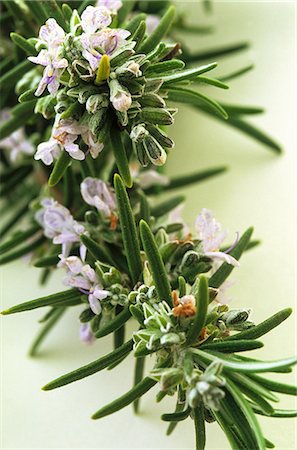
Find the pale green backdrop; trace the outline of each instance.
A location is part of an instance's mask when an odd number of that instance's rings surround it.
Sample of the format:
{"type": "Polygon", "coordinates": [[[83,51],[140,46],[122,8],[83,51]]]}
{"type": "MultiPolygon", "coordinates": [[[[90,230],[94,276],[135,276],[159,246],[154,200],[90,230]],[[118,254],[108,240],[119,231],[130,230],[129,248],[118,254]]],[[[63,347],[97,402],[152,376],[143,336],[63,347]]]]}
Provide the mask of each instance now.
{"type": "MultiPolygon", "coordinates": [[[[229,69],[251,61],[257,63],[255,71],[231,83],[231,90],[222,94],[213,89],[207,91],[225,100],[265,106],[268,114],[253,119],[276,137],[283,145],[286,153],[281,157],[276,157],[263,147],[216,122],[182,107],[173,132],[177,147],[166,165],[170,174],[185,173],[194,169],[227,164],[230,168],[229,173],[184,191],[188,198],[185,207],[185,217],[191,222],[202,207],[212,208],[219,220],[230,230],[231,236],[251,225],[255,225],[255,237],[263,240],[262,246],[246,254],[233,277],[237,283],[232,289],[233,305],[237,307],[249,305],[253,308],[253,319],[258,322],[270,314],[288,305],[296,305],[295,278],[296,236],[296,160],[295,156],[296,94],[294,83],[296,78],[295,41],[295,2],[262,2],[217,2],[213,11],[218,30],[215,35],[196,39],[196,48],[250,39],[253,44],[252,49],[239,56],[225,59],[216,74],[226,73],[229,69]]],[[[99,357],[111,350],[111,341],[107,338],[88,348],[79,342],[77,336],[78,323],[76,311],[68,313],[45,344],[40,358],[32,360],[26,357],[27,347],[38,329],[37,320],[41,315],[40,311],[2,318],[2,372],[1,389],[2,421],[1,425],[2,449],[54,450],[121,449],[167,449],[192,450],[194,446],[193,424],[189,421],[183,422],[169,439],[164,434],[166,425],[159,420],[160,413],[173,410],[173,403],[167,400],[157,406],[154,402],[154,392],[150,393],[142,400],[142,413],[136,418],[129,407],[112,416],[95,423],[89,419],[90,414],[131,387],[131,358],[125,361],[118,370],[111,372],[106,371],[60,390],[45,393],[39,389],[43,384],[61,374],[99,357]]],[[[55,276],[44,290],[37,287],[38,270],[27,267],[24,261],[3,267],[1,300],[3,307],[61,289],[59,277],[55,276]]],[[[258,353],[270,359],[288,356],[297,351],[293,316],[266,339],[267,346],[258,353]]],[[[276,449],[291,450],[297,448],[296,431],[293,419],[262,419],[261,423],[268,438],[276,443],[276,449]]],[[[208,449],[222,450],[230,448],[222,433],[214,423],[208,427],[208,449]]],[[[192,12],[192,22],[199,21],[197,2],[178,2],[192,12]]],[[[283,406],[294,408],[293,399],[284,397],[283,406]]],[[[294,375],[284,375],[287,381],[294,382],[294,375]]]]}

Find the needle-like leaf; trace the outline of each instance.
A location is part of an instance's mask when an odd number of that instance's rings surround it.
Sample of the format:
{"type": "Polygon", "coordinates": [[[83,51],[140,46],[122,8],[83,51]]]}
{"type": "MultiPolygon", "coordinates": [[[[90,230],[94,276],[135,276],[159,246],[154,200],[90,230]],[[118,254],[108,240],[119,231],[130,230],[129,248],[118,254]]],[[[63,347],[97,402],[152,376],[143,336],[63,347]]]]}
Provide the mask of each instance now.
{"type": "Polygon", "coordinates": [[[125,252],[131,277],[134,283],[137,282],[142,271],[142,263],[140,254],[140,250],[136,227],[135,221],[129,199],[123,182],[120,176],[117,173],[114,178],[114,184],[120,221],[121,229],[125,252]]]}
{"type": "Polygon", "coordinates": [[[50,331],[62,316],[64,313],[66,309],[65,307],[56,307],[58,308],[54,308],[53,313],[50,318],[50,319],[46,321],[34,340],[31,347],[29,351],[29,355],[31,356],[35,356],[40,346],[50,331]]]}
{"type": "Polygon", "coordinates": [[[128,188],[132,188],[133,182],[130,171],[128,158],[122,141],[121,132],[115,127],[113,127],[110,137],[111,139],[111,143],[114,155],[119,172],[123,181],[128,188]]]}
{"type": "Polygon", "coordinates": [[[122,311],[115,316],[111,321],[99,329],[96,333],[96,338],[100,338],[105,336],[117,330],[123,326],[129,319],[131,317],[131,313],[128,307],[125,307],[122,311]]]}
{"type": "Polygon", "coordinates": [[[19,304],[1,312],[2,315],[7,315],[27,311],[38,308],[48,306],[60,306],[64,303],[76,300],[80,302],[81,295],[80,292],[74,289],[71,289],[36,299],[19,304]]]}
{"type": "Polygon", "coordinates": [[[59,180],[60,181],[67,169],[72,160],[70,155],[65,151],[62,151],[62,152],[59,157],[56,161],[53,169],[49,178],[48,183],[49,187],[53,187],[58,184],[59,180]]]}
{"type": "Polygon", "coordinates": [[[228,114],[226,110],[215,100],[205,95],[200,92],[192,90],[185,88],[177,87],[168,89],[168,99],[175,102],[190,104],[198,107],[202,104],[206,104],[210,108],[216,113],[223,117],[224,119],[228,119],[228,114]]]}
{"type": "Polygon", "coordinates": [[[221,362],[226,370],[232,370],[240,372],[249,372],[254,373],[269,372],[274,371],[274,369],[290,367],[297,363],[297,357],[293,357],[274,361],[262,362],[263,361],[255,362],[239,362],[234,359],[226,357],[219,353],[213,351],[209,351],[205,352],[201,350],[197,349],[191,349],[192,352],[197,355],[203,361],[209,363],[216,361],[221,362]]]}
{"type": "Polygon", "coordinates": [[[138,398],[139,398],[151,389],[151,388],[158,382],[146,376],[143,380],[136,385],[128,392],[112,402],[98,410],[97,412],[92,415],[92,419],[96,420],[116,412],[132,403],[138,398]]]}
{"type": "Polygon", "coordinates": [[[195,426],[196,442],[196,450],[203,450],[205,449],[206,441],[205,422],[204,415],[204,406],[202,401],[200,401],[198,406],[194,409],[194,422],[195,426]]]}
{"type": "Polygon", "coordinates": [[[132,338],[120,347],[108,354],[90,363],[64,375],[46,384],[42,389],[46,391],[55,389],[79,380],[94,374],[106,368],[111,364],[115,362],[131,351],[133,347],[133,343],[132,338]]]}
{"type": "Polygon", "coordinates": [[[147,38],[140,47],[138,51],[146,54],[152,51],[159,43],[162,38],[166,35],[170,28],[174,20],[175,16],[175,7],[171,5],[161,19],[159,23],[155,29],[147,38]]]}
{"type": "Polygon", "coordinates": [[[203,327],[205,324],[209,302],[208,279],[204,276],[200,276],[196,281],[194,286],[193,291],[195,297],[196,313],[195,317],[189,329],[187,337],[187,344],[190,345],[198,340],[203,327]]]}
{"type": "Polygon", "coordinates": [[[201,349],[206,350],[210,350],[219,351],[225,353],[229,353],[247,351],[260,348],[264,345],[262,342],[255,340],[249,339],[251,340],[246,340],[242,340],[234,341],[230,342],[226,340],[213,342],[204,344],[201,345],[201,349]],[[236,344],[234,345],[229,345],[231,344],[236,344]]]}
{"type": "Polygon", "coordinates": [[[285,308],[259,324],[249,329],[236,334],[225,339],[229,341],[234,341],[238,339],[242,340],[247,339],[257,339],[262,336],[266,334],[279,325],[284,321],[290,316],[292,312],[292,308],[285,308]]]}
{"type": "Polygon", "coordinates": [[[145,252],[147,257],[154,281],[160,302],[161,301],[165,300],[168,304],[172,304],[171,293],[171,288],[165,268],[163,261],[158,250],[157,244],[151,231],[148,225],[145,221],[141,220],[140,223],[140,233],[143,246],[145,252]]]}

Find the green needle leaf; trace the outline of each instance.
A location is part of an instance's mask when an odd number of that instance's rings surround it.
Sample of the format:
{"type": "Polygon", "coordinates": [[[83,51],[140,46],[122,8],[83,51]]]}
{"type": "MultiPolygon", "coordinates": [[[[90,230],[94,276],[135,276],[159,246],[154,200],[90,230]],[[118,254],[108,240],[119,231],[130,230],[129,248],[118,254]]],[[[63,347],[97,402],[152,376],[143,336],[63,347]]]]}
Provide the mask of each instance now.
{"type": "Polygon", "coordinates": [[[108,323],[104,326],[100,328],[99,329],[96,333],[96,338],[100,338],[105,336],[119,329],[128,321],[131,316],[131,313],[128,307],[126,307],[118,314],[108,323]]]}
{"type": "Polygon", "coordinates": [[[133,182],[130,171],[129,164],[126,152],[122,141],[121,132],[114,126],[110,135],[112,147],[117,166],[120,174],[125,184],[128,188],[132,188],[133,182]]]}
{"type": "MultiPolygon", "coordinates": [[[[26,60],[16,66],[12,69],[10,70],[0,77],[0,85],[3,93],[4,88],[5,89],[10,88],[16,84],[16,81],[21,79],[23,75],[27,73],[28,71],[32,69],[32,67],[31,62],[26,60]]],[[[2,136],[1,134],[1,138],[3,138],[2,136]]]]}
{"type": "MultiPolygon", "coordinates": [[[[235,267],[229,264],[225,263],[209,278],[209,286],[213,288],[219,288],[224,281],[225,281],[235,267]]],[[[253,228],[251,226],[242,236],[236,245],[233,249],[229,254],[235,258],[235,259],[239,260],[242,254],[248,245],[251,238],[253,232],[253,228]]]]}
{"type": "Polygon", "coordinates": [[[297,363],[297,357],[293,357],[285,359],[273,361],[263,362],[265,361],[253,362],[239,362],[229,357],[229,358],[219,353],[213,351],[209,351],[205,352],[201,350],[192,348],[191,351],[195,354],[197,354],[202,361],[209,363],[213,361],[217,361],[223,364],[224,369],[228,370],[232,370],[240,372],[251,372],[253,373],[270,372],[274,371],[276,369],[289,367],[297,363]]]}
{"type": "Polygon", "coordinates": [[[40,268],[46,268],[54,266],[56,266],[60,260],[58,256],[59,255],[49,255],[51,256],[47,256],[40,258],[39,259],[35,261],[34,266],[40,268]]]}
{"type": "Polygon", "coordinates": [[[260,385],[268,390],[285,394],[289,395],[293,395],[296,396],[297,394],[297,386],[293,385],[284,384],[277,381],[271,380],[258,376],[259,375],[250,374],[249,377],[260,385]]]}
{"type": "Polygon", "coordinates": [[[142,263],[140,254],[140,250],[136,227],[135,221],[129,199],[123,182],[120,176],[117,173],[114,178],[114,185],[116,196],[119,215],[122,235],[124,246],[126,256],[131,277],[134,283],[138,282],[142,269],[142,263]]]}
{"type": "Polygon", "coordinates": [[[196,450],[203,450],[205,449],[206,441],[205,422],[204,415],[204,406],[202,401],[200,401],[198,407],[194,409],[194,422],[195,426],[196,444],[196,450]]]}
{"type": "Polygon", "coordinates": [[[196,80],[195,78],[195,81],[217,87],[223,89],[229,89],[229,86],[219,80],[203,76],[198,76],[196,80]]]}
{"type": "Polygon", "coordinates": [[[13,32],[9,34],[11,38],[14,43],[23,50],[29,55],[31,56],[35,56],[37,52],[34,45],[33,45],[26,39],[17,33],[13,32]]]}
{"type": "Polygon", "coordinates": [[[122,5],[117,14],[118,24],[121,26],[123,24],[127,17],[133,9],[135,5],[135,0],[124,0],[122,3],[122,5]]]}
{"type": "Polygon", "coordinates": [[[251,407],[247,401],[246,401],[241,392],[234,383],[230,380],[228,380],[226,386],[228,390],[241,410],[244,414],[250,426],[254,433],[257,442],[258,450],[265,450],[265,442],[260,427],[253,411],[251,407]]]}
{"type": "Polygon", "coordinates": [[[45,242],[46,238],[42,235],[41,237],[18,249],[6,254],[0,256],[0,265],[3,265],[15,260],[29,253],[39,247],[45,242]]]}
{"type": "Polygon", "coordinates": [[[196,309],[196,314],[194,319],[188,332],[186,344],[190,345],[197,341],[203,328],[205,324],[209,302],[208,279],[204,276],[200,276],[195,283],[193,292],[195,297],[196,309]]]}
{"type": "Polygon", "coordinates": [[[256,393],[262,397],[264,397],[274,402],[278,402],[280,400],[268,389],[267,389],[261,384],[255,381],[257,378],[261,381],[261,377],[254,375],[250,374],[246,375],[238,373],[230,372],[229,372],[228,376],[230,377],[236,382],[247,387],[249,389],[256,393]]]}
{"type": "Polygon", "coordinates": [[[101,261],[99,262],[107,263],[112,265],[116,265],[112,258],[104,248],[98,244],[98,243],[88,236],[83,234],[80,237],[81,242],[84,244],[91,254],[95,259],[101,261]]]}
{"type": "Polygon", "coordinates": [[[27,311],[38,308],[48,306],[61,306],[61,304],[76,300],[80,303],[81,295],[79,291],[73,289],[69,289],[61,292],[43,297],[22,303],[12,307],[6,310],[1,312],[2,315],[7,315],[27,311]]]}
{"type": "MultiPolygon", "coordinates": [[[[273,413],[269,415],[269,417],[278,418],[293,418],[297,417],[297,410],[287,410],[275,409],[273,413]]],[[[252,409],[256,412],[255,413],[260,415],[267,416],[267,414],[255,405],[252,405],[252,409]]]]}
{"type": "Polygon", "coordinates": [[[59,307],[55,308],[49,320],[46,321],[44,325],[39,332],[36,337],[32,344],[32,345],[29,351],[29,355],[33,357],[34,356],[35,356],[40,346],[50,331],[62,316],[64,313],[66,309],[65,307],[59,307]]]}
{"type": "MultiPolygon", "coordinates": [[[[209,178],[219,174],[224,173],[228,168],[224,166],[208,169],[190,174],[188,174],[171,178],[168,185],[161,187],[162,192],[180,188],[196,183],[203,181],[209,178]]],[[[150,188],[145,190],[148,195],[152,194],[157,193],[154,188],[150,188]]]]}
{"type": "Polygon", "coordinates": [[[226,338],[229,342],[230,340],[234,341],[237,339],[256,339],[266,334],[273,329],[279,325],[284,321],[290,316],[292,312],[292,308],[287,308],[280,311],[264,321],[248,330],[243,331],[232,336],[226,338]]]}
{"type": "Polygon", "coordinates": [[[255,68],[254,64],[249,64],[241,69],[237,70],[226,75],[219,77],[220,81],[224,82],[228,82],[242,75],[243,75],[251,70],[255,68]]]}
{"type": "MultiPolygon", "coordinates": [[[[210,71],[216,67],[217,67],[217,63],[216,62],[201,66],[197,68],[188,69],[180,71],[177,72],[170,75],[168,75],[148,78],[151,80],[158,80],[161,78],[163,82],[163,88],[164,84],[166,86],[172,83],[175,83],[180,82],[186,80],[192,80],[196,78],[200,75],[209,71],[210,71]]],[[[174,88],[169,88],[172,89],[174,88]]]]}
{"type": "Polygon", "coordinates": [[[22,243],[27,239],[31,237],[39,230],[40,230],[40,225],[36,224],[29,228],[28,230],[16,232],[10,240],[1,245],[0,246],[0,253],[1,255],[6,252],[17,246],[18,244],[22,243]]]}
{"type": "Polygon", "coordinates": [[[144,250],[146,254],[152,274],[154,282],[158,295],[160,301],[165,300],[170,306],[172,303],[171,292],[171,288],[165,268],[162,258],[160,254],[154,237],[147,223],[143,219],[140,222],[140,234],[144,250]]]}
{"type": "Polygon", "coordinates": [[[145,378],[125,394],[120,397],[114,401],[100,409],[94,414],[93,413],[92,419],[96,420],[111,414],[127,406],[133,402],[138,398],[139,398],[151,389],[151,388],[158,382],[146,376],[145,378]]]}
{"type": "Polygon", "coordinates": [[[244,43],[232,44],[224,47],[212,49],[207,50],[202,52],[192,53],[192,54],[184,50],[182,57],[185,62],[190,63],[198,62],[211,59],[217,58],[240,51],[247,49],[249,46],[249,42],[242,42],[244,43]]]}
{"type": "Polygon", "coordinates": [[[168,32],[174,20],[175,16],[175,7],[171,5],[161,19],[158,25],[155,29],[139,48],[138,52],[146,54],[152,51],[158,45],[160,41],[168,32]]]}
{"type": "Polygon", "coordinates": [[[163,414],[161,417],[162,420],[167,422],[182,421],[186,419],[190,414],[191,412],[191,408],[187,408],[187,409],[178,412],[170,413],[163,414]]]}
{"type": "Polygon", "coordinates": [[[262,342],[255,340],[243,340],[233,341],[231,342],[223,340],[224,341],[218,341],[210,343],[203,344],[201,345],[201,349],[206,350],[210,350],[219,351],[225,353],[229,353],[247,351],[262,348],[264,344],[262,342]],[[229,345],[231,344],[237,344],[235,345],[229,345]]]}
{"type": "Polygon", "coordinates": [[[223,117],[224,119],[228,119],[228,114],[226,110],[215,100],[199,92],[184,88],[179,88],[175,87],[168,90],[168,99],[177,102],[191,104],[199,107],[203,103],[207,105],[210,108],[216,113],[223,117]]]}
{"type": "Polygon", "coordinates": [[[47,17],[55,18],[57,22],[65,31],[69,31],[69,26],[65,20],[62,12],[59,6],[55,0],[48,0],[44,2],[42,2],[47,17]]]}
{"type": "Polygon", "coordinates": [[[181,195],[168,199],[151,208],[151,215],[155,217],[159,217],[163,216],[167,214],[174,209],[179,205],[185,201],[185,196],[181,195]]]}
{"type": "Polygon", "coordinates": [[[135,16],[129,21],[125,27],[125,29],[131,33],[132,36],[135,33],[141,22],[146,20],[146,14],[142,13],[141,13],[135,16]]]}
{"type": "Polygon", "coordinates": [[[132,338],[120,347],[108,354],[103,357],[64,375],[52,381],[45,385],[42,389],[46,391],[55,389],[79,380],[94,374],[106,368],[110,365],[122,358],[125,355],[132,351],[133,345],[132,338]]]}
{"type": "MultiPolygon", "coordinates": [[[[134,381],[134,386],[135,386],[140,382],[142,381],[143,377],[145,362],[145,357],[138,357],[140,358],[135,358],[135,362],[134,381]]],[[[139,404],[140,400],[138,397],[133,403],[134,412],[137,413],[138,413],[139,408],[139,404]]]]}
{"type": "Polygon", "coordinates": [[[49,178],[48,183],[49,187],[53,187],[58,184],[58,183],[61,179],[65,173],[71,161],[71,156],[66,151],[62,151],[62,152],[56,162],[49,178]]]}

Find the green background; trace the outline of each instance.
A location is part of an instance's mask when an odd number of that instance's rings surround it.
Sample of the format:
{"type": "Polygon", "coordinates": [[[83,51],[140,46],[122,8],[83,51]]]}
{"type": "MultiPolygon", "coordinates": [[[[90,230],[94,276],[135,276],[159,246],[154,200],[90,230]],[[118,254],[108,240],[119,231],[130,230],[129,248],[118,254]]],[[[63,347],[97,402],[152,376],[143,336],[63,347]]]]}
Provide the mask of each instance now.
{"type": "MultiPolygon", "coordinates": [[[[262,126],[283,144],[286,153],[279,158],[262,146],[214,120],[183,107],[177,116],[173,132],[176,146],[168,161],[167,169],[170,174],[186,173],[197,169],[220,165],[229,165],[230,172],[197,186],[182,190],[187,196],[184,213],[190,224],[203,206],[212,209],[218,219],[230,232],[231,241],[236,231],[242,232],[250,225],[255,225],[255,236],[263,241],[261,246],[245,255],[239,268],[231,277],[237,282],[230,290],[233,307],[252,306],[252,318],[257,322],[283,307],[296,305],[295,285],[296,231],[296,160],[294,152],[296,145],[296,88],[294,84],[297,73],[294,53],[296,4],[292,2],[215,2],[213,19],[206,19],[218,27],[214,35],[192,38],[188,38],[190,46],[203,49],[247,39],[252,42],[252,49],[239,55],[224,59],[215,73],[219,76],[252,61],[257,64],[254,71],[230,83],[230,91],[219,92],[214,88],[208,88],[204,91],[228,102],[263,106],[268,110],[265,116],[253,117],[252,121],[262,126]]],[[[45,343],[39,358],[32,360],[26,357],[28,346],[38,328],[37,320],[42,315],[41,311],[2,318],[2,378],[1,389],[2,421],[2,449],[81,449],[176,449],[191,450],[194,445],[194,429],[190,420],[180,424],[171,438],[165,436],[166,425],[159,420],[160,414],[174,409],[172,399],[157,405],[153,402],[156,390],[146,395],[142,402],[141,413],[136,418],[129,407],[111,417],[95,422],[89,419],[90,414],[128,389],[132,381],[132,356],[113,372],[106,371],[82,381],[53,392],[41,392],[40,387],[57,376],[103,355],[111,349],[111,339],[105,338],[91,347],[85,347],[78,339],[77,310],[68,313],[45,343]]],[[[47,287],[42,289],[37,286],[38,271],[21,261],[2,268],[1,299],[3,308],[22,301],[61,289],[60,278],[56,273],[47,287]]],[[[286,357],[297,351],[293,316],[286,323],[270,334],[265,348],[258,351],[259,355],[271,359],[286,357]]],[[[296,449],[296,430],[293,419],[266,419],[260,419],[266,436],[275,443],[277,449],[296,449]]],[[[217,424],[209,424],[207,428],[207,448],[221,450],[230,448],[217,424]]],[[[179,2],[179,7],[186,9],[193,23],[203,22],[203,15],[197,2],[179,2]]],[[[284,396],[281,407],[294,408],[293,399],[284,396]]],[[[282,375],[283,381],[294,382],[294,375],[282,375]]]]}

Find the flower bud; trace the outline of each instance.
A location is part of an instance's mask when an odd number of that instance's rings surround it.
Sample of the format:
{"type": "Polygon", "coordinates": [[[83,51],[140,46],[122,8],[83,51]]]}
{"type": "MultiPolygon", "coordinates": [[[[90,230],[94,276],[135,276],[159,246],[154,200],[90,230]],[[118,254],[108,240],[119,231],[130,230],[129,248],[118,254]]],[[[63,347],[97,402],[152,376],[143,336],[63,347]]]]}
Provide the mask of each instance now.
{"type": "Polygon", "coordinates": [[[95,95],[91,95],[87,100],[86,105],[86,109],[89,113],[93,114],[97,111],[103,106],[107,106],[108,104],[105,100],[104,102],[104,97],[100,94],[93,94],[95,95]]]}
{"type": "Polygon", "coordinates": [[[151,162],[155,165],[160,166],[165,164],[167,157],[167,155],[165,151],[155,139],[150,135],[149,134],[145,140],[144,140],[143,144],[147,152],[149,158],[151,162]]]}
{"type": "Polygon", "coordinates": [[[146,129],[145,124],[138,124],[138,125],[133,127],[130,134],[130,137],[132,141],[138,143],[143,141],[148,135],[149,134],[147,130],[146,129]]]}
{"type": "Polygon", "coordinates": [[[109,84],[110,90],[110,100],[116,110],[122,112],[127,111],[130,107],[132,103],[132,101],[131,94],[123,87],[120,84],[116,79],[112,79],[109,84]]]}

